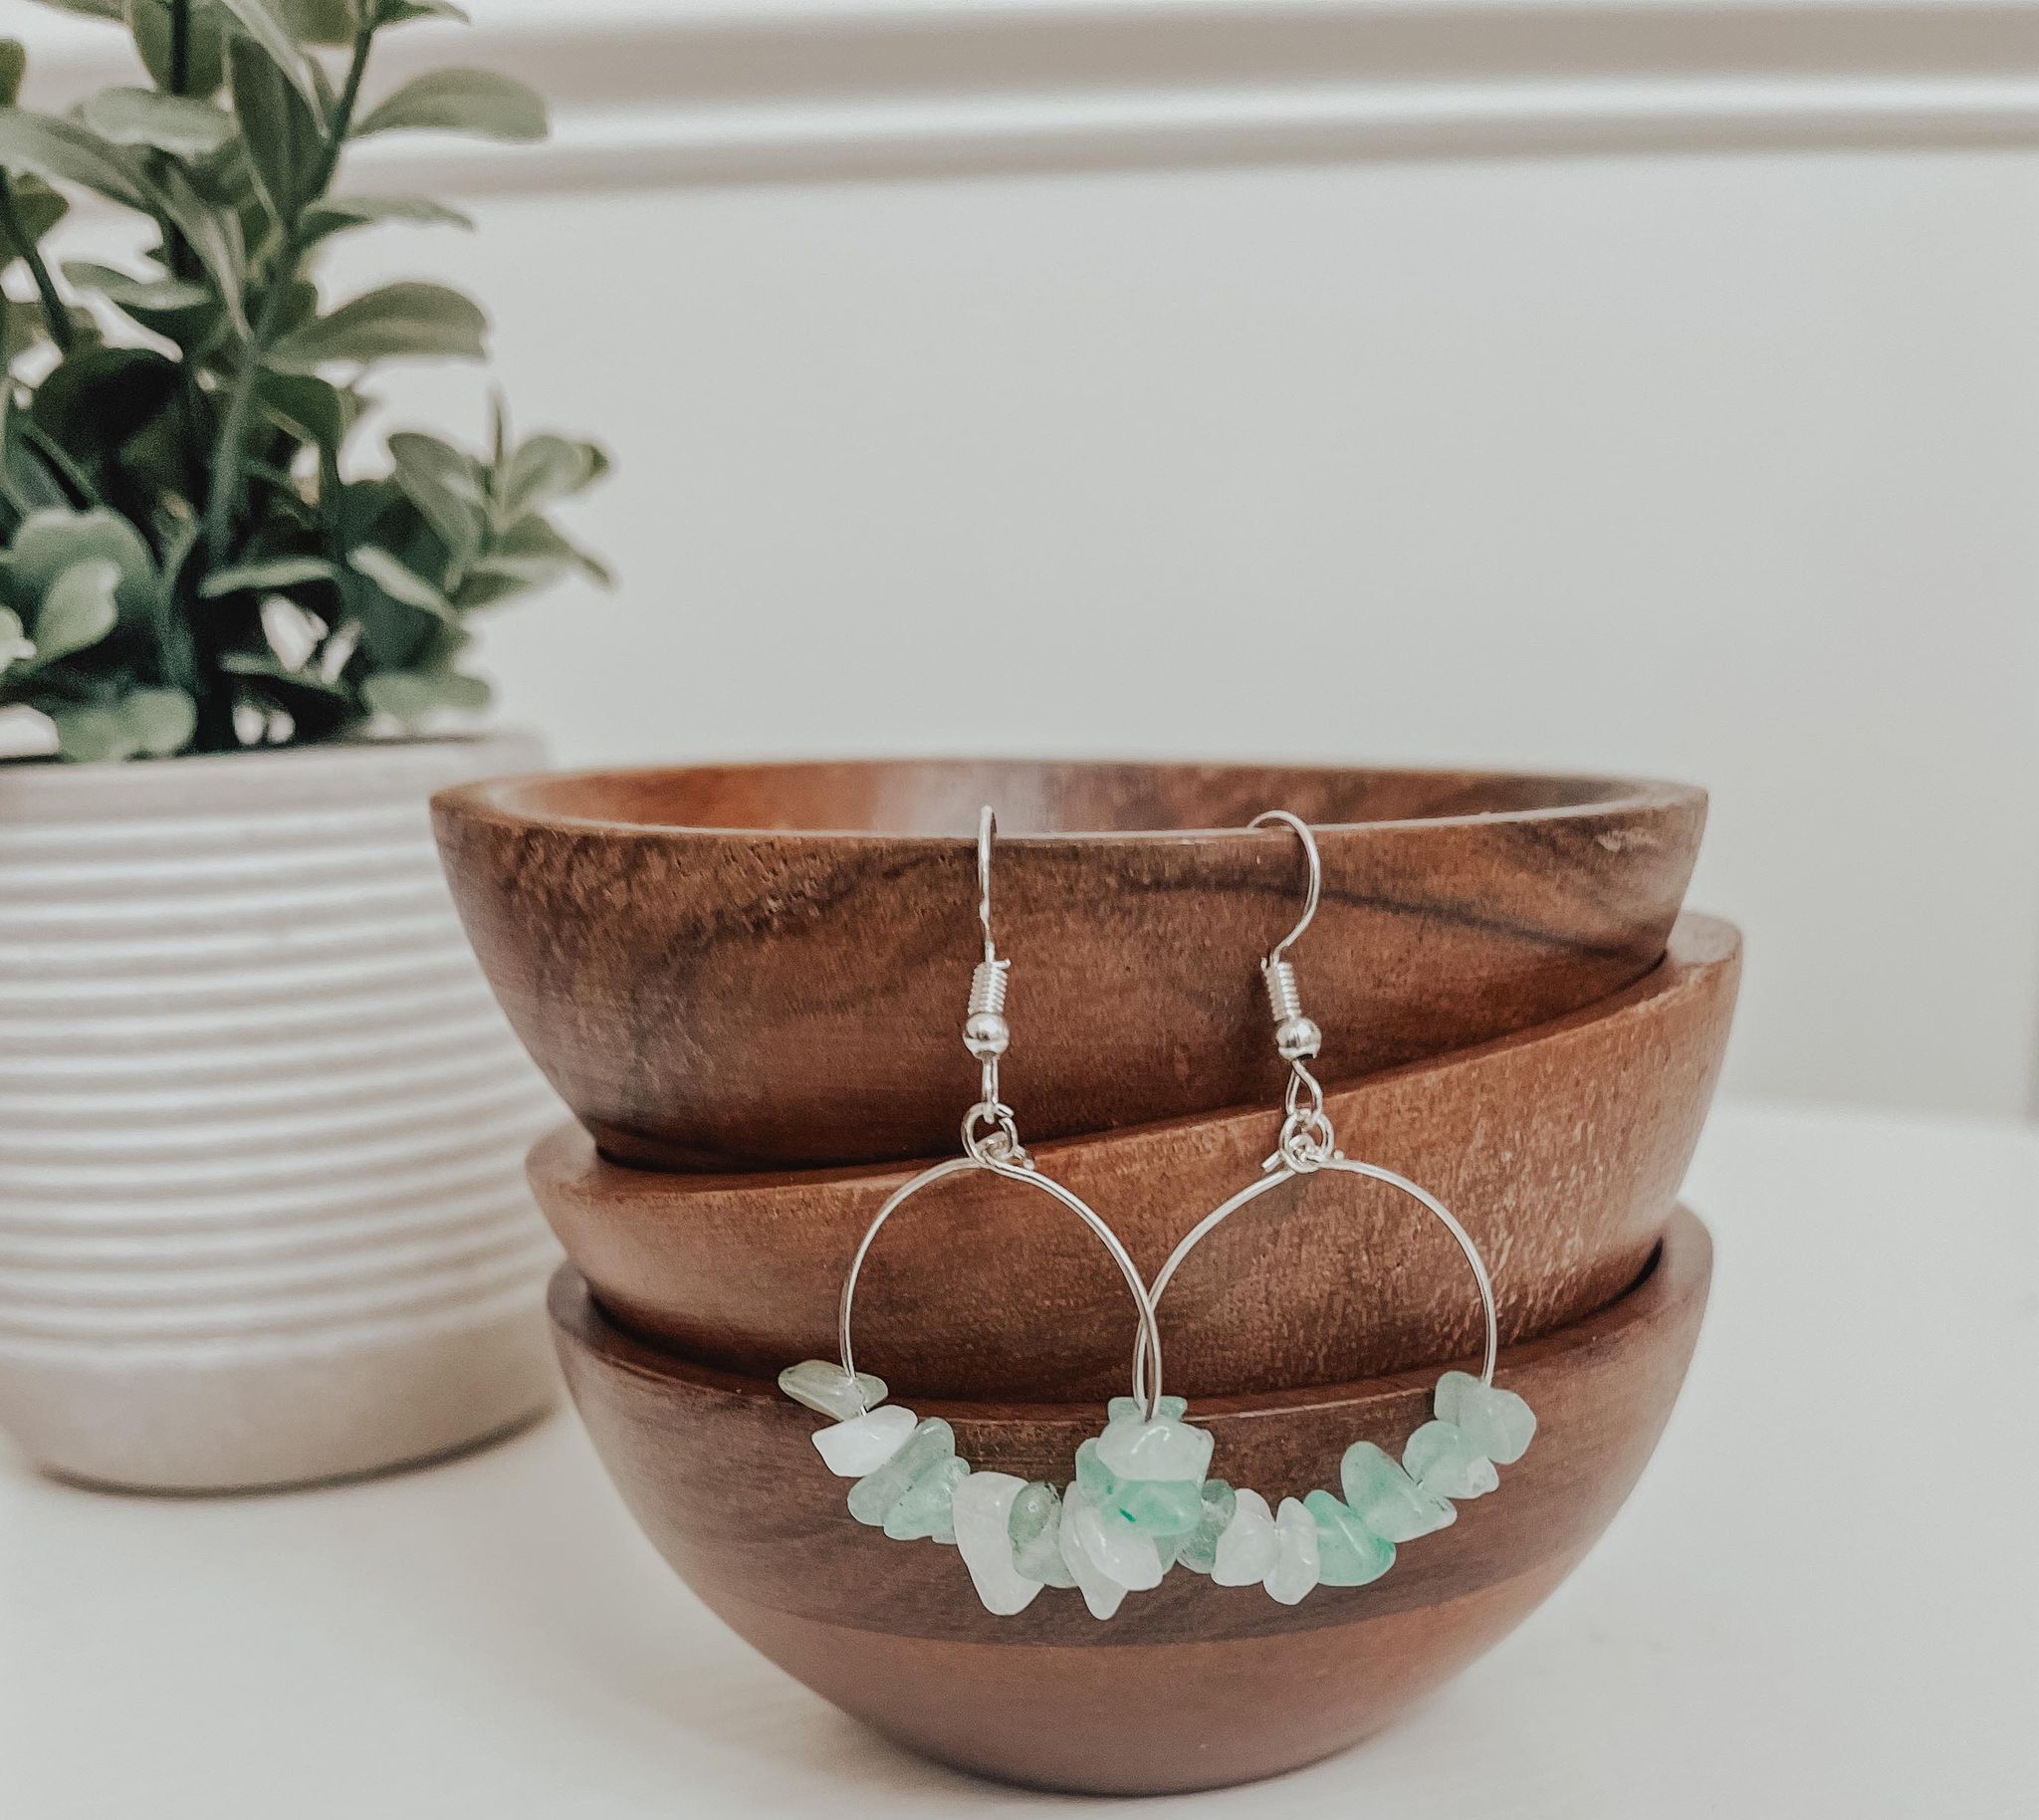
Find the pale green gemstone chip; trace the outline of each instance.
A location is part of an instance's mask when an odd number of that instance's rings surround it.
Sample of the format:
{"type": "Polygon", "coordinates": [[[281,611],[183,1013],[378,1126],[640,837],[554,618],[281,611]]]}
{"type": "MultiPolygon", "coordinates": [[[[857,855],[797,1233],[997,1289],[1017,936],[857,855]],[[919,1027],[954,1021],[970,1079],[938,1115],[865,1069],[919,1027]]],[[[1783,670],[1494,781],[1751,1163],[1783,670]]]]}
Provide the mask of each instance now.
{"type": "Polygon", "coordinates": [[[1060,1500],[1052,1486],[1033,1480],[1017,1493],[1008,1522],[1015,1567],[1021,1576],[1054,1588],[1070,1589],[1076,1584],[1062,1557],[1059,1538],[1060,1500]]]}
{"type": "Polygon", "coordinates": [[[1307,1493],[1303,1504],[1315,1521],[1318,1541],[1319,1581],[1328,1585],[1356,1586],[1367,1584],[1385,1574],[1393,1564],[1396,1552],[1392,1544],[1372,1532],[1355,1514],[1328,1491],[1316,1489],[1307,1493]]]}
{"type": "MultiPolygon", "coordinates": [[[[1146,1414],[1145,1402],[1126,1396],[1111,1398],[1108,1404],[1108,1420],[1112,1422],[1145,1420],[1146,1414]]],[[[1187,1413],[1187,1400],[1179,1396],[1164,1395],[1158,1400],[1157,1413],[1159,1418],[1181,1420],[1187,1413]]]]}
{"type": "Polygon", "coordinates": [[[1108,1506],[1112,1500],[1118,1483],[1117,1478],[1100,1462],[1097,1439],[1091,1438],[1081,1443],[1075,1456],[1075,1483],[1100,1507],[1108,1506]]]}
{"type": "Polygon", "coordinates": [[[955,1455],[954,1436],[950,1425],[939,1417],[922,1420],[889,1461],[851,1485],[847,1499],[849,1511],[860,1523],[881,1526],[892,1508],[926,1470],[955,1455]]]}
{"type": "Polygon", "coordinates": [[[1112,1503],[1100,1506],[1128,1524],[1134,1531],[1158,1542],[1186,1536],[1196,1528],[1204,1515],[1200,1483],[1188,1480],[1119,1480],[1112,1503]]]}
{"type": "Polygon", "coordinates": [[[1510,1465],[1521,1459],[1534,1435],[1537,1421],[1528,1404],[1517,1394],[1495,1386],[1486,1386],[1470,1373],[1455,1371],[1444,1374],[1437,1387],[1434,1409],[1438,1418],[1458,1426],[1480,1453],[1497,1465],[1510,1465]]]}
{"type": "Polygon", "coordinates": [[[920,1475],[887,1513],[883,1521],[884,1534],[898,1540],[929,1538],[942,1543],[954,1542],[953,1490],[971,1473],[968,1463],[954,1456],[940,1461],[920,1475]]]}
{"type": "Polygon", "coordinates": [[[1110,1423],[1098,1441],[1098,1458],[1111,1473],[1123,1479],[1158,1480],[1186,1480],[1200,1485],[1211,1459],[1214,1442],[1209,1431],[1193,1427],[1172,1416],[1149,1421],[1135,1419],[1110,1423]]]}
{"type": "Polygon", "coordinates": [[[853,1383],[834,1362],[810,1358],[781,1372],[778,1382],[783,1392],[794,1401],[837,1422],[846,1421],[884,1404],[889,1391],[883,1380],[869,1374],[858,1373],[853,1383]]]}
{"type": "Polygon", "coordinates": [[[1449,1499],[1478,1497],[1497,1488],[1498,1478],[1491,1463],[1455,1424],[1434,1420],[1418,1429],[1405,1449],[1402,1466],[1421,1487],[1449,1499]]]}
{"type": "Polygon", "coordinates": [[[1205,1480],[1201,1495],[1202,1516],[1196,1528],[1176,1544],[1175,1560],[1191,1570],[1208,1576],[1214,1566],[1218,1539],[1230,1522],[1237,1504],[1237,1494],[1227,1481],[1214,1479],[1205,1480]]]}
{"type": "Polygon", "coordinates": [[[1392,1543],[1406,1542],[1451,1525],[1458,1512],[1449,1499],[1421,1486],[1390,1457],[1373,1443],[1359,1442],[1348,1449],[1341,1463],[1341,1482],[1346,1504],[1371,1532],[1392,1543]]]}

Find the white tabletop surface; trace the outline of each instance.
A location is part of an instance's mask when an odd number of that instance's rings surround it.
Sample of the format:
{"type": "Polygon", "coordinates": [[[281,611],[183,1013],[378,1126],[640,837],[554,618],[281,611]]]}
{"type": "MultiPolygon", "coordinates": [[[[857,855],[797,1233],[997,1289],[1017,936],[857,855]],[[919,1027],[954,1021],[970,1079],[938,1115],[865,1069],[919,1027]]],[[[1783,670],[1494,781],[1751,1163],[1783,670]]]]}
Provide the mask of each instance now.
{"type": "MultiPolygon", "coordinates": [[[[1354,1752],[1267,1785],[1137,1805],[1226,1814],[1682,1820],[1688,1816],[2029,1816],[2039,1811],[2039,1131],[1976,1124],[1731,1107],[1717,1111],[1689,1190],[1717,1236],[1714,1297],[1686,1396],[1635,1498],[1576,1576],[1505,1644],[1397,1728],[1354,1752]]],[[[492,1452],[405,1477],[312,1492],[212,1500],[106,1496],[46,1482],[0,1452],[0,1812],[13,1820],[537,1820],[765,1814],[844,1820],[1071,1806],[967,1780],[892,1749],[788,1680],[721,1629],[639,1538],[568,1413],[492,1452]]]]}

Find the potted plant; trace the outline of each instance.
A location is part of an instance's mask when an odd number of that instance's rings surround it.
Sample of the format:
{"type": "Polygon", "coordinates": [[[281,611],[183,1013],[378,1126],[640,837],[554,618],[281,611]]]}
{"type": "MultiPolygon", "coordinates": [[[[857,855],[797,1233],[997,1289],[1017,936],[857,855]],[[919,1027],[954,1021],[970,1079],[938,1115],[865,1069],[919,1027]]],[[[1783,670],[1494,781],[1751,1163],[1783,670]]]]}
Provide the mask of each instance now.
{"type": "Polygon", "coordinates": [[[356,140],[415,127],[537,139],[546,111],[527,87],[480,70],[438,69],[384,93],[370,69],[382,33],[457,10],[443,0],[66,0],[69,9],[123,21],[136,53],[135,78],[56,116],[22,106],[23,47],[0,44],[0,708],[30,754],[0,763],[0,1424],[48,1468],[95,1481],[189,1487],[284,1482],[379,1468],[463,1445],[531,1416],[552,1394],[536,1299],[550,1253],[518,1164],[551,1104],[468,958],[428,838],[425,799],[439,786],[534,763],[527,739],[427,737],[489,696],[468,664],[473,613],[573,571],[601,572],[547,517],[604,470],[594,445],[550,434],[513,439],[500,411],[481,451],[413,430],[371,435],[372,381],[387,361],[484,356],[484,314],[452,289],[408,282],[334,301],[315,280],[329,242],[389,223],[459,223],[442,203],[359,191],[343,179],[356,140]],[[51,232],[81,194],[139,223],[147,253],[117,265],[56,255],[51,232]]]}

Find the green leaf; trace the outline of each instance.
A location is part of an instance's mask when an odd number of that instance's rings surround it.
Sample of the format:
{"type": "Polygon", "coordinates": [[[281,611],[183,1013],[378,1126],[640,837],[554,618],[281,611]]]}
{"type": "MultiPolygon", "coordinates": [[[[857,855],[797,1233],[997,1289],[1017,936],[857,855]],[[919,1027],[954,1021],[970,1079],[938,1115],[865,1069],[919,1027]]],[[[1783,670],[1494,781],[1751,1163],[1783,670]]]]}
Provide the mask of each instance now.
{"type": "Polygon", "coordinates": [[[372,545],[363,545],[349,553],[347,561],[350,568],[371,582],[392,600],[451,622],[458,622],[456,610],[440,589],[407,567],[388,551],[372,545]]]}
{"type": "Polygon", "coordinates": [[[167,407],[183,384],[180,363],[145,348],[101,346],[68,355],[39,385],[31,405],[30,420],[49,434],[65,452],[85,463],[110,458],[167,407]]]}
{"type": "Polygon", "coordinates": [[[427,73],[406,84],[370,112],[356,126],[352,136],[363,137],[388,130],[419,129],[464,132],[509,142],[529,142],[545,138],[548,128],[545,103],[536,91],[521,82],[494,72],[469,69],[447,69],[427,73]]]}
{"type": "Polygon", "coordinates": [[[258,47],[276,66],[311,107],[319,107],[319,96],[308,58],[295,41],[290,26],[272,0],[213,0],[214,4],[227,12],[246,39],[258,47]]]}
{"type": "MultiPolygon", "coordinates": [[[[218,13],[207,4],[193,5],[187,22],[186,55],[182,94],[202,98],[216,94],[225,80],[225,33],[218,13]]],[[[124,0],[124,18],[145,68],[160,91],[173,94],[179,90],[172,55],[171,9],[165,0],[124,0]]]]}
{"type": "Polygon", "coordinates": [[[478,678],[450,671],[440,673],[393,671],[369,675],[361,685],[361,695],[372,710],[410,728],[436,710],[477,711],[487,706],[492,695],[489,686],[478,678]]]}
{"type": "Polygon", "coordinates": [[[511,521],[545,509],[585,489],[607,471],[608,461],[603,451],[591,442],[569,440],[553,434],[539,434],[518,447],[499,483],[503,516],[511,521]]]}
{"type": "Polygon", "coordinates": [[[82,763],[122,761],[132,757],[140,750],[139,741],[116,708],[97,706],[52,707],[48,713],[57,733],[61,758],[82,763]]]}
{"type": "Polygon", "coordinates": [[[25,246],[4,228],[0,228],[0,266],[9,259],[24,256],[28,246],[38,244],[68,212],[68,202],[62,194],[31,175],[15,178],[12,185],[13,212],[27,238],[25,246]]]}
{"type": "MultiPolygon", "coordinates": [[[[470,14],[451,0],[379,0],[378,24],[391,26],[418,20],[433,19],[468,24],[472,23],[470,14]]],[[[378,0],[367,0],[372,5],[378,0]]]]}
{"type": "Polygon", "coordinates": [[[147,178],[155,205],[184,236],[212,281],[214,290],[236,328],[246,333],[248,327],[241,302],[245,273],[245,258],[238,218],[231,209],[214,205],[201,196],[177,165],[164,165],[147,178]]]}
{"type": "Polygon", "coordinates": [[[31,632],[36,646],[35,666],[39,668],[99,643],[115,628],[119,616],[115,596],[121,573],[114,562],[94,558],[64,569],[44,592],[31,632]]]}
{"type": "Polygon", "coordinates": [[[232,135],[233,122],[224,113],[203,101],[177,97],[137,88],[113,88],[89,97],[80,111],[84,123],[113,145],[149,147],[182,157],[203,157],[220,149],[232,135]]]}
{"type": "Polygon", "coordinates": [[[339,48],[351,45],[355,28],[350,0],[278,0],[279,8],[294,39],[300,43],[339,48]]]}
{"type": "Polygon", "coordinates": [[[80,512],[59,509],[35,511],[22,519],[11,548],[13,590],[18,598],[42,599],[62,572],[84,563],[110,561],[118,572],[116,600],[124,617],[140,616],[151,611],[157,596],[157,576],[153,557],[134,527],[116,514],[102,509],[80,512]]]}
{"type": "Polygon", "coordinates": [[[24,625],[19,616],[10,608],[0,607],[0,677],[17,664],[36,655],[36,646],[27,638],[24,625]]]}
{"type": "Polygon", "coordinates": [[[340,361],[366,362],[395,357],[485,358],[486,319],[477,306],[457,292],[435,285],[401,282],[361,296],[280,340],[269,351],[266,364],[283,372],[312,372],[325,363],[340,361]]]}
{"type": "Polygon", "coordinates": [[[119,705],[120,713],[136,739],[139,752],[152,757],[171,757],[189,743],[196,728],[196,709],[191,697],[182,690],[171,688],[144,688],[129,693],[119,705]]]}
{"type": "Polygon", "coordinates": [[[208,305],[212,300],[212,292],[196,282],[167,277],[139,279],[107,266],[87,261],[68,261],[61,267],[67,279],[78,289],[95,291],[125,310],[164,314],[180,312],[208,305]]]}
{"type": "Polygon", "coordinates": [[[252,173],[275,222],[292,223],[321,181],[325,142],[318,114],[266,54],[245,41],[236,41],[230,52],[231,94],[252,173]]]}
{"type": "Polygon", "coordinates": [[[331,580],[338,572],[336,565],[324,559],[299,554],[265,559],[216,570],[206,578],[199,589],[200,596],[209,599],[245,589],[280,589],[315,580],[331,580]]]}
{"type": "Polygon", "coordinates": [[[307,246],[352,228],[398,222],[422,225],[449,225],[471,230],[474,226],[472,218],[444,204],[423,197],[362,195],[328,199],[305,211],[303,230],[307,246]]]}
{"type": "Polygon", "coordinates": [[[479,549],[487,527],[486,500],[474,462],[464,454],[436,438],[413,432],[398,432],[388,437],[387,444],[398,485],[447,545],[456,562],[463,564],[479,549]]]}
{"type": "Polygon", "coordinates": [[[148,200],[135,160],[121,148],[110,144],[78,122],[16,108],[0,109],[0,169],[35,175],[50,182],[74,182],[131,208],[146,210],[148,200]]]}
{"type": "Polygon", "coordinates": [[[336,455],[364,405],[358,395],[311,375],[277,373],[265,370],[256,374],[255,400],[264,413],[299,439],[336,455]]]}
{"type": "Polygon", "coordinates": [[[54,9],[80,15],[113,20],[121,17],[119,0],[42,0],[43,4],[54,9]]]}
{"type": "Polygon", "coordinates": [[[135,689],[111,705],[55,707],[48,713],[58,732],[60,756],[73,762],[114,762],[141,756],[168,757],[186,747],[196,729],[195,705],[184,691],[164,688],[135,689]]]}
{"type": "Polygon", "coordinates": [[[17,39],[0,39],[0,105],[11,107],[16,103],[25,73],[27,57],[25,46],[17,39]]]}
{"type": "MultiPolygon", "coordinates": [[[[474,569],[474,576],[516,583],[515,589],[551,581],[576,569],[603,586],[612,585],[612,576],[600,562],[568,541],[541,517],[525,517],[501,537],[474,569]]],[[[487,599],[471,598],[464,586],[458,602],[464,606],[487,604],[487,599]]],[[[499,591],[489,597],[503,597],[499,591]]]]}

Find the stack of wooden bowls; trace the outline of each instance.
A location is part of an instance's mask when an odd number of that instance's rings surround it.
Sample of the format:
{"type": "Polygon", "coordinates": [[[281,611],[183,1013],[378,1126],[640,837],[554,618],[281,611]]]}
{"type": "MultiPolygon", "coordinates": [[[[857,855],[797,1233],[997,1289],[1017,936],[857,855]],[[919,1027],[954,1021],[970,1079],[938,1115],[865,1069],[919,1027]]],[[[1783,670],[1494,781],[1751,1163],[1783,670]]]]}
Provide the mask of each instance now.
{"type": "MultiPolygon", "coordinates": [[[[1734,1000],[1739,939],[1725,923],[1679,914],[1705,812],[1699,790],[1608,779],[1248,767],[900,763],[642,771],[505,780],[441,795],[436,829],[468,932],[515,1027],[578,1119],[533,1150],[531,1181],[568,1255],[551,1302],[567,1381],[600,1454],[645,1530],[699,1595],[759,1649],[839,1706],[930,1755],[1014,1781],[1100,1793],[1192,1789],[1270,1775],[1354,1742],[1475,1658],[1531,1610],[1581,1557],[1631,1489],[1677,1397],[1706,1295],[1709,1240],[1676,1198],[1712,1091],[1734,1000]],[[1297,917],[1303,873],[1292,833],[1241,831],[1263,808],[1289,808],[1319,830],[1323,903],[1296,960],[1343,1148],[1423,1182],[1460,1216],[1492,1268],[1504,1344],[1498,1376],[1538,1411],[1537,1443],[1503,1484],[1366,1588],[1322,1588],[1294,1608],[1180,1571],[1100,1624],[1069,1596],[1000,1619],[982,1610],[953,1548],[892,1542],[854,1522],[807,1440],[817,1421],[775,1389],[783,1365],[834,1354],[836,1298],[851,1252],[882,1200],[925,1161],[951,1154],[977,1079],[958,1032],[977,942],[973,835],[980,802],[998,808],[997,934],[1013,965],[1005,1090],[1039,1165],[1099,1209],[1150,1274],[1189,1225],[1255,1175],[1272,1146],[1285,1068],[1274,1051],[1256,963],[1297,917]]],[[[1172,1286],[1164,1312],[1168,1383],[1216,1433],[1216,1473],[1273,1497],[1337,1483],[1340,1455],[1357,1438],[1395,1449],[1425,1418],[1437,1372],[1478,1350],[1480,1307],[1450,1236],[1383,1188],[1326,1174],[1262,1201],[1214,1234],[1172,1286]]],[[[946,1416],[976,1466],[1058,1481],[1127,1375],[1133,1317],[1110,1259],[1061,1208],[990,1177],[949,1181],[888,1227],[859,1287],[858,1359],[922,1414],[946,1416]]]]}

